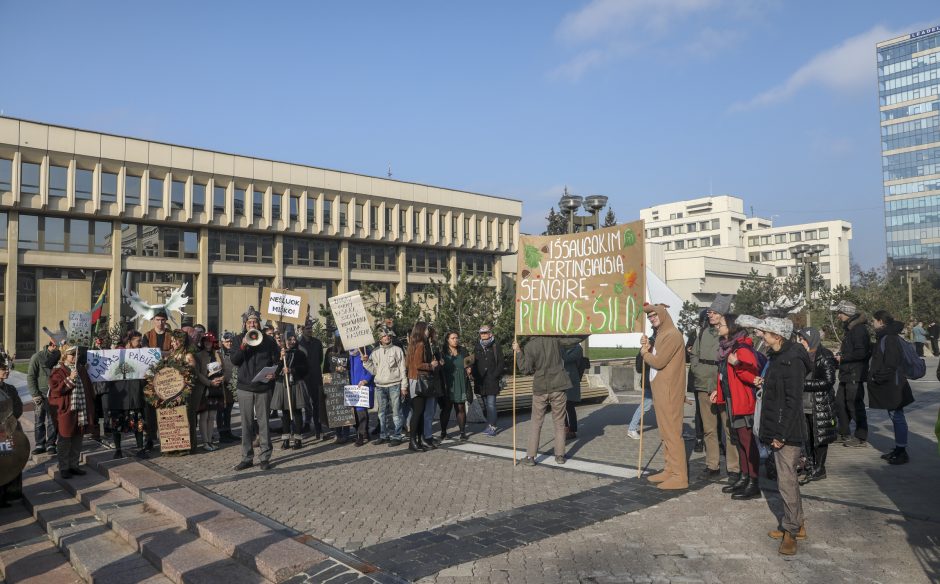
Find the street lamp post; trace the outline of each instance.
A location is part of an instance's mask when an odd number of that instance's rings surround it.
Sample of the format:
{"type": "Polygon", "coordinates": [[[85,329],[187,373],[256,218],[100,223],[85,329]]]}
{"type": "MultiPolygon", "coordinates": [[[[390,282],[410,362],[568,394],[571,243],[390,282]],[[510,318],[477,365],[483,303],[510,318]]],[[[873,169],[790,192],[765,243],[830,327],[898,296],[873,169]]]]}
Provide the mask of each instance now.
{"type": "Polygon", "coordinates": [[[568,226],[567,233],[574,233],[578,231],[584,231],[590,228],[595,230],[599,228],[599,216],[601,210],[607,205],[608,197],[601,195],[592,195],[585,197],[569,193],[566,186],[564,192],[558,204],[561,211],[568,219],[568,226]],[[590,215],[577,215],[577,210],[583,206],[590,215]]]}
{"type": "Polygon", "coordinates": [[[791,255],[797,260],[798,264],[803,266],[804,273],[805,293],[806,319],[806,326],[811,326],[811,313],[810,309],[811,291],[811,265],[822,251],[826,249],[826,246],[821,244],[809,245],[805,243],[789,248],[791,255]]]}
{"type": "Polygon", "coordinates": [[[918,264],[916,265],[904,265],[898,266],[898,270],[904,272],[906,281],[907,281],[908,294],[909,316],[910,322],[914,323],[912,284],[915,278],[920,282],[920,272],[924,267],[918,264]]]}

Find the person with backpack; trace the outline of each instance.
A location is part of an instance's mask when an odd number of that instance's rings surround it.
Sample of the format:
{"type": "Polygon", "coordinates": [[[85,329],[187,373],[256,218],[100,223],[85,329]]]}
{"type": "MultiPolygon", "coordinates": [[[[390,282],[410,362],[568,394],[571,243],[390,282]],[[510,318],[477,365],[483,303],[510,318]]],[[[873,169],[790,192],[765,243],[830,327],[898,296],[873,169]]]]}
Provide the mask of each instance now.
{"type": "Polygon", "coordinates": [[[908,435],[908,428],[903,408],[915,402],[908,379],[908,375],[916,375],[919,371],[909,371],[910,367],[905,362],[905,353],[910,351],[911,347],[900,335],[904,323],[895,320],[888,311],[878,310],[873,316],[875,330],[878,341],[875,345],[870,364],[869,404],[872,409],[886,409],[894,428],[896,448],[880,457],[893,465],[906,464],[910,460],[906,450],[908,435]]]}
{"type": "Polygon", "coordinates": [[[717,386],[710,394],[709,400],[714,407],[725,411],[730,422],[729,440],[736,445],[741,470],[738,480],[729,482],[721,491],[730,494],[734,500],[760,499],[759,474],[760,455],[757,443],[752,431],[756,401],[755,380],[760,374],[767,359],[754,350],[752,341],[746,330],[736,323],[737,315],[729,313],[720,318],[718,326],[719,336],[717,386]]]}
{"type": "Polygon", "coordinates": [[[840,301],[832,310],[843,324],[844,332],[840,352],[835,355],[839,365],[839,385],[836,397],[836,408],[839,424],[837,441],[843,442],[845,446],[860,447],[867,445],[868,428],[864,397],[864,383],[866,379],[867,367],[871,354],[871,343],[866,316],[860,312],[854,304],[848,301],[840,301]],[[850,424],[854,419],[855,425],[855,435],[849,438],[850,424]]]}

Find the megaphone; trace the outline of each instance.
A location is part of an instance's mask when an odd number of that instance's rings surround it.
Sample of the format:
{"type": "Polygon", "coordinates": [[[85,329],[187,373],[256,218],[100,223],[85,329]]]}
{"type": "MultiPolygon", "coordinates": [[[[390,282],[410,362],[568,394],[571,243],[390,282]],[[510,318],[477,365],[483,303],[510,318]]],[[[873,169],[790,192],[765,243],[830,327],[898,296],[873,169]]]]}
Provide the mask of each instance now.
{"type": "Polygon", "coordinates": [[[258,346],[262,343],[263,339],[263,333],[259,330],[255,329],[251,329],[246,332],[245,337],[245,343],[249,346],[258,346]]]}

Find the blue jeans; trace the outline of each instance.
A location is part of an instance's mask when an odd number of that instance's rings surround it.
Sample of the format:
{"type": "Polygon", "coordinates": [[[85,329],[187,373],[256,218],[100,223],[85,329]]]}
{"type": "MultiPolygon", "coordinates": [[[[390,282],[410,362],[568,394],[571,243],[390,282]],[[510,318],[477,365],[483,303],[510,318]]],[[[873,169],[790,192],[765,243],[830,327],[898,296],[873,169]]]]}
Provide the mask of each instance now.
{"type": "Polygon", "coordinates": [[[488,426],[496,427],[497,414],[496,407],[496,403],[497,395],[486,395],[484,396],[478,396],[483,400],[481,403],[488,426]]]}
{"type": "Polygon", "coordinates": [[[908,427],[903,409],[904,408],[899,408],[899,409],[887,411],[889,417],[893,424],[895,436],[896,447],[901,448],[906,448],[908,440],[908,427]]]}
{"type": "Polygon", "coordinates": [[[423,430],[424,438],[427,439],[431,438],[433,433],[433,423],[437,409],[437,398],[430,397],[432,398],[427,398],[423,415],[423,430]]]}
{"type": "Polygon", "coordinates": [[[629,425],[629,431],[637,431],[639,427],[641,415],[641,412],[648,412],[652,409],[653,403],[649,388],[644,393],[644,398],[642,406],[637,408],[629,425]]]}
{"type": "Polygon", "coordinates": [[[377,411],[380,423],[380,439],[387,439],[402,440],[402,435],[404,424],[404,418],[401,416],[402,404],[400,385],[382,386],[377,385],[375,389],[377,407],[377,411]]]}

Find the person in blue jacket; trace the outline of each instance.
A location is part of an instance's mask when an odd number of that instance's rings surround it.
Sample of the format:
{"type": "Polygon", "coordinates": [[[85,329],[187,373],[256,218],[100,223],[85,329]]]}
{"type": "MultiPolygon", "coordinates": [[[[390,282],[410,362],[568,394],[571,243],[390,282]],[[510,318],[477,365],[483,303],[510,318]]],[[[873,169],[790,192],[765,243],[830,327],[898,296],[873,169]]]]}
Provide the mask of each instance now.
{"type": "MultiPolygon", "coordinates": [[[[351,349],[349,352],[349,362],[350,385],[366,386],[369,390],[369,407],[355,407],[354,412],[355,416],[357,437],[355,443],[357,447],[362,446],[367,443],[369,438],[368,429],[369,416],[368,411],[374,404],[374,375],[365,368],[361,358],[360,349],[351,349]]],[[[372,352],[366,347],[366,356],[372,352]]]]}

